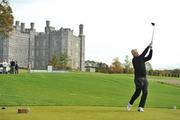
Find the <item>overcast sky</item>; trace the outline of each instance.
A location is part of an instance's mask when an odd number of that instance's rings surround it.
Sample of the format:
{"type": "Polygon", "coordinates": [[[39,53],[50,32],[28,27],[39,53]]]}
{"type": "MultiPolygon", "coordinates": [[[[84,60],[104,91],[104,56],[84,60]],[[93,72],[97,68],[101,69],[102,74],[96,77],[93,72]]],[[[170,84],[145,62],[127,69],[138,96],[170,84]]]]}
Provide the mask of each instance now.
{"type": "Polygon", "coordinates": [[[11,4],[14,13],[15,20],[26,23],[26,27],[29,27],[30,22],[35,22],[35,27],[38,32],[43,32],[44,30],[46,19],[51,21],[51,26],[54,26],[58,31],[61,27],[74,29],[74,35],[78,35],[79,29],[78,31],[79,24],[84,24],[84,33],[86,37],[86,41],[85,60],[93,60],[106,63],[111,64],[113,58],[118,57],[122,63],[126,55],[129,55],[131,59],[132,57],[130,52],[132,48],[137,48],[140,53],[143,51],[146,46],[150,43],[153,29],[150,23],[153,21],[156,25],[154,37],[154,46],[153,44],[154,52],[153,57],[150,62],[154,68],[180,68],[180,0],[10,0],[11,4]]]}

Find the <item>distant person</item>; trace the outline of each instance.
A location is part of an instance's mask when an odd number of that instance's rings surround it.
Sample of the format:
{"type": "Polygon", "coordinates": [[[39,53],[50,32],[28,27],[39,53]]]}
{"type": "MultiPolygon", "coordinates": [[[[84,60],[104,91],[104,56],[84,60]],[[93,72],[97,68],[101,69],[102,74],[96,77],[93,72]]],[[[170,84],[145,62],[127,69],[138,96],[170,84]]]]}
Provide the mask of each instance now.
{"type": "Polygon", "coordinates": [[[11,74],[15,74],[15,61],[13,60],[10,62],[11,74]]]}
{"type": "Polygon", "coordinates": [[[28,73],[32,72],[31,71],[32,66],[30,62],[28,65],[28,73]]]}
{"type": "Polygon", "coordinates": [[[7,71],[8,70],[6,70],[8,66],[8,64],[6,60],[6,58],[3,62],[3,73],[5,73],[6,75],[7,71]]]}
{"type": "Polygon", "coordinates": [[[141,55],[140,56],[136,49],[133,49],[131,52],[133,56],[132,64],[133,62],[134,72],[135,76],[134,81],[136,88],[134,93],[129,102],[127,106],[127,109],[128,111],[132,109],[131,108],[136,99],[138,98],[142,90],[142,94],[140,102],[138,107],[138,111],[140,112],[144,112],[144,108],[145,106],[146,100],[148,93],[148,82],[146,76],[146,71],[145,62],[150,60],[152,57],[153,50],[152,49],[152,41],[149,46],[145,49],[141,55]],[[149,54],[145,57],[147,53],[150,50],[149,54]]]}
{"type": "Polygon", "coordinates": [[[19,72],[19,67],[17,61],[15,63],[15,74],[18,74],[19,72]]]}

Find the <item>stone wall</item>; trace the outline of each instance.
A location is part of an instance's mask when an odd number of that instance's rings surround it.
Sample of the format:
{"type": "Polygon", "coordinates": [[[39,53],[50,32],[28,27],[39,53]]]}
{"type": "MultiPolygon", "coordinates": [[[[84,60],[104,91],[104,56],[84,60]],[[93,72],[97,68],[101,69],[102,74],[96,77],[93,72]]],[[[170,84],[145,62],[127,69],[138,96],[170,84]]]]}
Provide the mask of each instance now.
{"type": "Polygon", "coordinates": [[[55,30],[55,28],[51,26],[50,25],[50,21],[46,21],[45,31],[43,32],[37,32],[34,28],[34,23],[30,23],[30,28],[25,28],[25,23],[21,23],[21,25],[19,25],[19,21],[16,21],[16,23],[12,32],[9,38],[4,40],[0,34],[0,60],[2,61],[5,59],[9,60],[9,61],[13,59],[13,60],[17,61],[20,67],[27,67],[29,63],[30,65],[31,63],[32,69],[47,69],[47,66],[52,58],[53,55],[58,56],[60,56],[62,53],[67,52],[69,59],[68,65],[73,69],[78,69],[82,70],[84,66],[85,50],[85,38],[83,34],[83,25],[80,25],[80,33],[78,37],[74,35],[72,30],[68,28],[62,28],[59,30],[55,30]]]}
{"type": "MultiPolygon", "coordinates": [[[[80,38],[73,35],[73,31],[70,29],[65,28],[61,28],[60,30],[55,31],[55,30],[43,33],[36,35],[35,40],[35,68],[38,69],[46,69],[49,62],[52,58],[52,56],[60,56],[62,53],[67,52],[69,59],[68,65],[74,69],[78,69],[80,68],[79,64],[80,66],[80,38]]],[[[46,30],[48,29],[46,25],[46,30]]]]}

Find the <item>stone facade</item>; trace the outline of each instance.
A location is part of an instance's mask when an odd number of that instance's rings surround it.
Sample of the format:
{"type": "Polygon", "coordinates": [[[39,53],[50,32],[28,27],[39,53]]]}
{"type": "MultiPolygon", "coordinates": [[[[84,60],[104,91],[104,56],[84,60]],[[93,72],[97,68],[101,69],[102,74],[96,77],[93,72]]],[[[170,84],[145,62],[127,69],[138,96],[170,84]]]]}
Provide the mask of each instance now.
{"type": "Polygon", "coordinates": [[[3,39],[2,35],[1,37],[0,35],[0,59],[1,61],[5,59],[8,60],[13,60],[11,59],[18,61],[19,66],[23,67],[27,67],[27,65],[31,63],[32,69],[47,69],[47,66],[49,62],[52,58],[52,56],[59,56],[63,53],[67,52],[67,53],[69,60],[68,65],[73,69],[78,69],[82,71],[84,71],[85,54],[85,37],[83,34],[83,26],[81,23],[79,26],[79,36],[74,35],[72,30],[68,28],[60,28],[59,30],[55,30],[55,28],[51,26],[50,25],[50,21],[46,21],[45,32],[37,32],[34,28],[34,23],[30,24],[31,28],[27,29],[25,27],[25,23],[21,23],[21,25],[19,25],[19,21],[16,21],[16,23],[12,32],[9,38],[3,39]]]}

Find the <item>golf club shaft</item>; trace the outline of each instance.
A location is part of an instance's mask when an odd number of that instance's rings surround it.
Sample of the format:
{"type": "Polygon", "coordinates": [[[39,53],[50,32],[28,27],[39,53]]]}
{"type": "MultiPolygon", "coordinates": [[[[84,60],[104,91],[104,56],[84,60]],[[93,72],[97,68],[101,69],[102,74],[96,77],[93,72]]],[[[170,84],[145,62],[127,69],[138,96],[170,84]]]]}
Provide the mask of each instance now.
{"type": "Polygon", "coordinates": [[[153,39],[154,35],[155,26],[153,26],[153,29],[151,42],[153,43],[153,39]]]}

